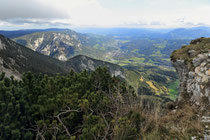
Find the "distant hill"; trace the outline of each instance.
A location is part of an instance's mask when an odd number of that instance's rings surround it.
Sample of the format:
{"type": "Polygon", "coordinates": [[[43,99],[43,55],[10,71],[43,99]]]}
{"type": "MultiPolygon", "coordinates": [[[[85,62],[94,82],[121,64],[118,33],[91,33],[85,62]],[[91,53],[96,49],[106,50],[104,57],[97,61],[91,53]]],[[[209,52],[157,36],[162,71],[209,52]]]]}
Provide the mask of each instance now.
{"type": "Polygon", "coordinates": [[[78,32],[85,33],[89,33],[105,35],[113,36],[114,38],[121,39],[128,39],[145,38],[159,38],[161,37],[166,33],[172,29],[156,29],[138,28],[81,28],[79,29],[74,29],[78,32]]]}
{"type": "Polygon", "coordinates": [[[78,32],[85,33],[91,33],[105,35],[109,35],[113,36],[118,39],[128,39],[135,40],[140,38],[159,39],[190,39],[190,40],[201,37],[210,37],[210,27],[204,27],[183,28],[167,29],[161,29],[143,28],[88,28],[74,29],[78,32]]]}
{"type": "Polygon", "coordinates": [[[193,28],[181,28],[173,30],[169,32],[164,35],[164,38],[171,39],[193,39],[203,37],[210,37],[210,28],[208,27],[197,27],[193,28]]]}
{"type": "Polygon", "coordinates": [[[67,29],[50,28],[48,29],[32,29],[20,30],[8,31],[0,30],[0,34],[5,36],[9,38],[13,38],[23,36],[29,34],[31,34],[36,32],[40,32],[55,31],[62,31],[67,29]]]}

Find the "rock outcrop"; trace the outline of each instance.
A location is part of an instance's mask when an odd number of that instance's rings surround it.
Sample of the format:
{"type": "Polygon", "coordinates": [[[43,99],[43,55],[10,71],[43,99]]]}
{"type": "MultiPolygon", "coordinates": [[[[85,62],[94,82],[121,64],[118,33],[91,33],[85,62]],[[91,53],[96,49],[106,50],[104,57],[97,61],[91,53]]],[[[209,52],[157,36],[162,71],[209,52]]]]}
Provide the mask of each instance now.
{"type": "Polygon", "coordinates": [[[172,63],[176,70],[178,74],[180,82],[180,94],[178,100],[181,101],[189,101],[198,105],[204,104],[209,105],[210,103],[210,38],[200,38],[195,40],[191,41],[190,45],[186,46],[184,46],[179,50],[174,51],[171,56],[172,63]]]}

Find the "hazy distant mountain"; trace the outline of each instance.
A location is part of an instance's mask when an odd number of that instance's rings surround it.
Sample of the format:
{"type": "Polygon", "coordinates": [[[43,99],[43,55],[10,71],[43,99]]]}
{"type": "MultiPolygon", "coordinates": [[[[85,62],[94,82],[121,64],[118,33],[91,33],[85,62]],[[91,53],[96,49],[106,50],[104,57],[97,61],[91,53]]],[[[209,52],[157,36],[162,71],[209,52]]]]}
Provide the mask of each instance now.
{"type": "Polygon", "coordinates": [[[181,28],[173,30],[165,34],[164,37],[168,39],[193,39],[203,37],[210,37],[210,27],[197,27],[193,28],[181,28]]]}
{"type": "Polygon", "coordinates": [[[110,35],[115,37],[116,38],[123,39],[130,38],[128,39],[147,38],[152,39],[156,38],[167,39],[194,39],[200,37],[210,37],[210,27],[194,27],[192,28],[186,28],[168,29],[163,29],[137,28],[88,28],[74,29],[77,31],[83,33],[90,33],[106,35],[110,35]]]}
{"type": "Polygon", "coordinates": [[[48,28],[50,29],[32,29],[20,30],[8,31],[0,30],[0,34],[1,34],[9,38],[13,38],[18,37],[25,35],[30,34],[37,32],[41,32],[54,31],[62,31],[67,29],[52,28],[48,28]]]}
{"type": "Polygon", "coordinates": [[[85,33],[91,33],[96,34],[107,35],[112,36],[118,39],[129,39],[146,38],[158,38],[162,37],[165,33],[173,29],[156,29],[138,28],[81,28],[79,29],[74,29],[78,32],[85,33]]]}

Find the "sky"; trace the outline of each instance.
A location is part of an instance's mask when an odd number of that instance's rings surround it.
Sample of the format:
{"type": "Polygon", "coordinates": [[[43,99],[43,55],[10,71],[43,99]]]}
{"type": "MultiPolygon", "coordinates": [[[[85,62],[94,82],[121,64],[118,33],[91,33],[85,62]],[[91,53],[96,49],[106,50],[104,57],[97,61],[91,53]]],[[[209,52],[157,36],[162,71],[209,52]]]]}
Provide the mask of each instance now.
{"type": "Polygon", "coordinates": [[[70,28],[105,27],[118,27],[141,28],[168,28],[189,27],[206,26],[210,26],[210,0],[0,0],[0,30],[28,29],[33,28],[70,28]]]}

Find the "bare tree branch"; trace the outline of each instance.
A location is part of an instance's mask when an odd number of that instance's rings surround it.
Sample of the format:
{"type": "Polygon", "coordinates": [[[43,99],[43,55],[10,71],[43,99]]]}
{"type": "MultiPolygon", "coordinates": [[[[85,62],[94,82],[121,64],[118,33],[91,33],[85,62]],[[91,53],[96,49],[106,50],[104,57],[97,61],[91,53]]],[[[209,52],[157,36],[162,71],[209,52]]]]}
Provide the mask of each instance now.
{"type": "Polygon", "coordinates": [[[57,119],[59,122],[63,127],[66,133],[69,137],[73,137],[72,136],[69,131],[68,129],[61,119],[60,116],[71,112],[79,112],[77,113],[82,112],[78,109],[76,110],[72,110],[69,106],[68,108],[68,105],[66,110],[64,110],[57,115],[53,117],[57,118],[57,119]]]}

